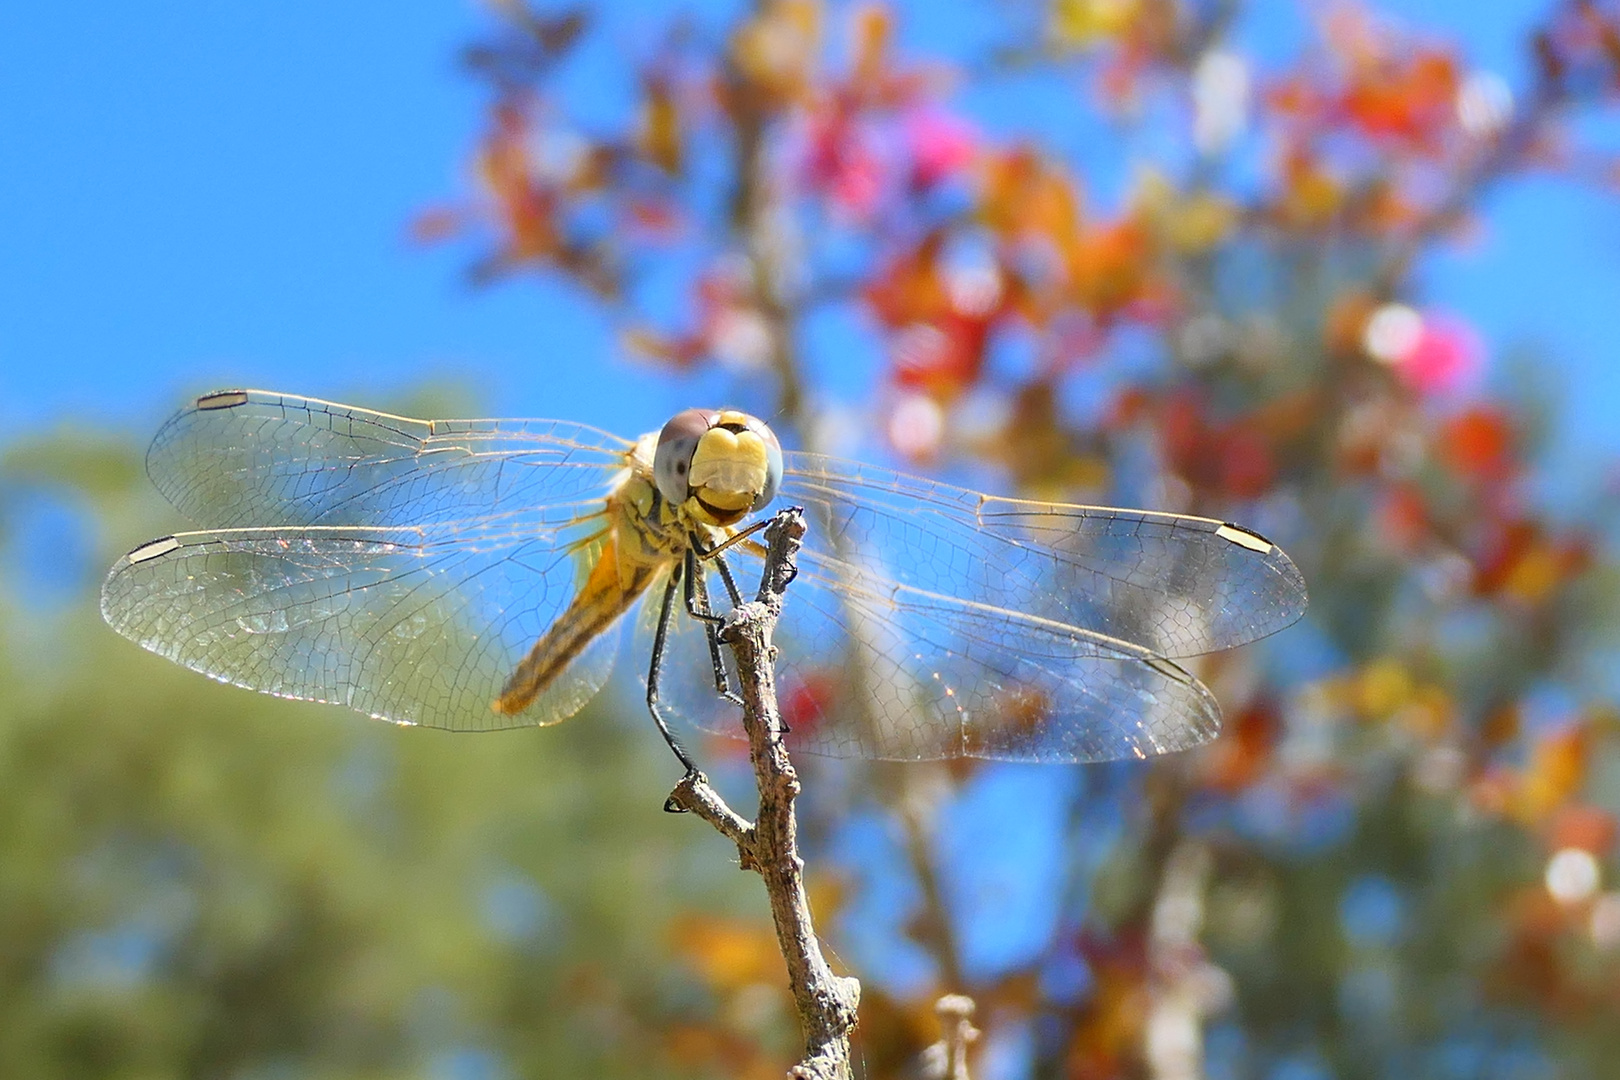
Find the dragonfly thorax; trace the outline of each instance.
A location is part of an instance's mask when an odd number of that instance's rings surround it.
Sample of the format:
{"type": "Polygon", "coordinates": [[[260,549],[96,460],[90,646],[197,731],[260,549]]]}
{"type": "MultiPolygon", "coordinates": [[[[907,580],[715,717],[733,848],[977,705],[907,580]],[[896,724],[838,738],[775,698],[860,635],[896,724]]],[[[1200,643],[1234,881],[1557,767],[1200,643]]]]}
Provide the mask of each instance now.
{"type": "Polygon", "coordinates": [[[740,411],[689,409],[672,418],[658,435],[653,458],[653,477],[661,496],[671,505],[700,523],[723,527],[733,525],[749,513],[764,507],[774,498],[782,477],[782,453],[776,436],[764,422],[740,411]]]}

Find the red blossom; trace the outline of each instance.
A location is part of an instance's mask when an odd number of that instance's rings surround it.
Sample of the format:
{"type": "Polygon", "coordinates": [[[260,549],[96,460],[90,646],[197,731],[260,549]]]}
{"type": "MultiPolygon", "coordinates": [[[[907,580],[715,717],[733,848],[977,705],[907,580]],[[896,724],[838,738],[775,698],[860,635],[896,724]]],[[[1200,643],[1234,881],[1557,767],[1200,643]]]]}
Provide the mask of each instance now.
{"type": "Polygon", "coordinates": [[[1569,848],[1578,848],[1600,856],[1607,855],[1613,847],[1617,832],[1617,823],[1614,814],[1597,807],[1588,805],[1567,806],[1548,821],[1545,831],[1547,849],[1554,851],[1569,848]]]}
{"type": "Polygon", "coordinates": [[[1515,442],[1509,419],[1499,408],[1482,405],[1468,409],[1444,422],[1439,439],[1439,448],[1444,460],[1460,475],[1469,480],[1490,482],[1504,480],[1515,470],[1517,463],[1514,456],[1515,442]]]}
{"type": "Polygon", "coordinates": [[[804,137],[802,172],[807,189],[828,199],[844,212],[858,219],[869,217],[877,208],[887,185],[889,168],[878,151],[873,133],[848,101],[840,100],[809,117],[804,137]]]}

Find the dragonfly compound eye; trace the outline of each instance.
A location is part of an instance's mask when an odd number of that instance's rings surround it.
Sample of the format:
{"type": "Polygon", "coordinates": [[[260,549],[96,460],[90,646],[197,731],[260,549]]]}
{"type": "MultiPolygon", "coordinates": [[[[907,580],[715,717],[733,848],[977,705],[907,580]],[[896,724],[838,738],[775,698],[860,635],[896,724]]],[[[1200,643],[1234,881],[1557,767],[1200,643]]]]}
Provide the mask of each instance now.
{"type": "Polygon", "coordinates": [[[717,413],[699,409],[687,409],[669,420],[660,432],[654,453],[654,480],[661,495],[671,506],[678,506],[686,501],[690,493],[690,472],[694,454],[703,435],[713,426],[717,413]]]}
{"type": "Polygon", "coordinates": [[[719,413],[697,443],[686,478],[689,494],[687,508],[701,519],[720,526],[732,525],[750,512],[765,506],[774,498],[780,484],[783,465],[779,442],[766,424],[756,418],[733,410],[719,413]]]}

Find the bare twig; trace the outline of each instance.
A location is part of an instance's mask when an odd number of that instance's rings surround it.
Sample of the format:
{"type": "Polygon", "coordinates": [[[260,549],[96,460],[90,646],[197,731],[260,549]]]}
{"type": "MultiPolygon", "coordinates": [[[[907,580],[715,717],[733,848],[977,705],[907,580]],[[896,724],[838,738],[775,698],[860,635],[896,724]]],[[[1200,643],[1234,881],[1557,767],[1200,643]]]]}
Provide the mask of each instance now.
{"type": "Polygon", "coordinates": [[[738,845],[742,867],[759,872],[767,889],[780,948],[785,960],[805,1042],[805,1056],[790,1074],[801,1080],[846,1080],[851,1075],[850,1033],[855,1023],[860,988],[857,979],[834,975],[827,964],[814,931],[798,849],[794,800],[801,788],[783,742],[775,685],[773,633],[788,584],[796,573],[795,559],[806,528],[800,507],[780,512],[764,532],[768,551],[758,598],[729,614],[720,634],[736,655],[744,718],[759,795],[758,821],[751,824],[734,812],[701,774],[682,781],[669,796],[671,805],[697,814],[738,845]]]}

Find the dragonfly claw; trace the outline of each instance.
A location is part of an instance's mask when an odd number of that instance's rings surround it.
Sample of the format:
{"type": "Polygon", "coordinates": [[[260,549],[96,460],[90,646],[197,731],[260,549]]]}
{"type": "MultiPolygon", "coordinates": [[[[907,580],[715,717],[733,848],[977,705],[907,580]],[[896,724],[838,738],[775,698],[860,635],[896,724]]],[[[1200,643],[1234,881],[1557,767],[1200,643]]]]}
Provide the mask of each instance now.
{"type": "Polygon", "coordinates": [[[689,812],[689,808],[680,801],[678,797],[683,790],[689,790],[700,784],[707,784],[706,778],[701,771],[694,768],[689,768],[684,776],[677,784],[665,801],[663,808],[664,812],[674,814],[683,814],[689,812]]]}

